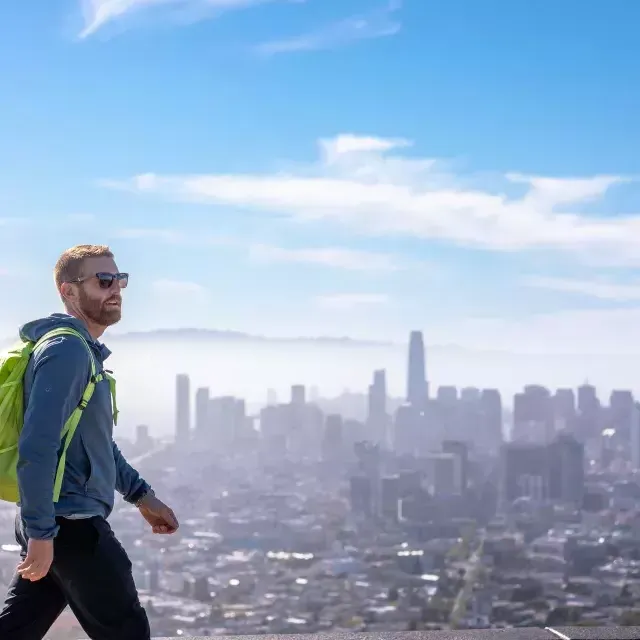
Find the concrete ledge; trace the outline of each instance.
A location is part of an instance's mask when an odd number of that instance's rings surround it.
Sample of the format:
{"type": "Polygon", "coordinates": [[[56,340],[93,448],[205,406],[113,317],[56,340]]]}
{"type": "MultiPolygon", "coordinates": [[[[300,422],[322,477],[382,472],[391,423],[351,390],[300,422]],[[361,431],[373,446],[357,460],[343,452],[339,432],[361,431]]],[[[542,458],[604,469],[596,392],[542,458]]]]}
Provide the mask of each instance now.
{"type": "MultiPolygon", "coordinates": [[[[640,627],[557,627],[555,628],[522,628],[448,631],[425,631],[394,633],[375,633],[294,635],[224,636],[224,640],[640,640],[640,627]]],[[[211,640],[213,638],[189,636],[182,636],[178,638],[165,638],[156,640],[211,640]]]]}

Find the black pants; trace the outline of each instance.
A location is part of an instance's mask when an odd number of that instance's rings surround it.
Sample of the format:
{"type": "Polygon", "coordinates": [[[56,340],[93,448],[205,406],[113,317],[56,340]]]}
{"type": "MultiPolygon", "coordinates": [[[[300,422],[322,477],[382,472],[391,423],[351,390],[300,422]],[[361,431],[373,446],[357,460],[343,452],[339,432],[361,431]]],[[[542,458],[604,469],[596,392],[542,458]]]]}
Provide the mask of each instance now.
{"type": "MultiPolygon", "coordinates": [[[[31,582],[16,575],[11,583],[0,619],[0,640],[42,640],[67,605],[71,608],[85,632],[93,640],[150,640],[150,630],[145,610],[140,603],[131,570],[131,562],[106,520],[99,516],[86,519],[72,520],[57,518],[60,529],[54,541],[54,560],[48,575],[39,581],[31,582]]],[[[16,539],[22,548],[21,557],[26,557],[27,540],[19,515],[16,519],[16,539]]]]}

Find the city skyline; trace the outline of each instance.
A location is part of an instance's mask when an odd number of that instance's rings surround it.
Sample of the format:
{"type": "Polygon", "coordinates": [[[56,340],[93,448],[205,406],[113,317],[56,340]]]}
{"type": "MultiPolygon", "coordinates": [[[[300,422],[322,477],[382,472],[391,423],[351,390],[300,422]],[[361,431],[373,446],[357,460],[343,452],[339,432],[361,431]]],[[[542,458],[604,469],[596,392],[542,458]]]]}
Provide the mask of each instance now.
{"type": "MultiPolygon", "coordinates": [[[[639,407],[631,389],[612,389],[609,396],[610,419],[602,424],[597,415],[608,406],[601,401],[597,387],[585,381],[574,386],[556,388],[554,393],[547,386],[529,382],[513,395],[513,402],[504,406],[511,414],[513,430],[508,439],[527,441],[532,425],[537,425],[542,440],[551,441],[556,433],[568,433],[577,428],[583,429],[589,437],[599,437],[604,428],[621,430],[624,439],[630,442],[633,407],[639,407]],[[613,427],[618,422],[623,428],[613,427]]],[[[440,385],[433,389],[429,386],[426,363],[428,351],[421,331],[413,330],[409,335],[406,351],[406,394],[397,398],[388,392],[387,371],[384,367],[372,370],[372,381],[367,390],[366,418],[361,421],[378,443],[390,444],[388,429],[393,420],[399,421],[398,411],[408,408],[415,412],[415,417],[427,425],[432,416],[428,413],[434,401],[445,407],[454,405],[459,401],[465,403],[484,402],[497,421],[504,424],[503,399],[499,389],[478,386],[440,385]],[[401,402],[393,417],[389,412],[387,406],[390,401],[401,402]]],[[[191,381],[189,373],[177,373],[175,379],[175,418],[176,437],[179,441],[189,435],[193,421],[195,433],[201,431],[206,421],[207,407],[211,400],[217,401],[234,399],[229,408],[233,412],[234,402],[242,402],[242,415],[246,415],[245,399],[232,396],[210,396],[210,386],[197,386],[192,404],[191,381]]],[[[307,394],[308,384],[292,381],[288,388],[290,396],[289,405],[298,406],[332,399],[322,397],[317,386],[311,385],[307,394]]],[[[264,408],[280,405],[277,392],[271,387],[265,389],[264,408]]],[[[351,395],[364,397],[365,393],[355,390],[351,395]]]]}

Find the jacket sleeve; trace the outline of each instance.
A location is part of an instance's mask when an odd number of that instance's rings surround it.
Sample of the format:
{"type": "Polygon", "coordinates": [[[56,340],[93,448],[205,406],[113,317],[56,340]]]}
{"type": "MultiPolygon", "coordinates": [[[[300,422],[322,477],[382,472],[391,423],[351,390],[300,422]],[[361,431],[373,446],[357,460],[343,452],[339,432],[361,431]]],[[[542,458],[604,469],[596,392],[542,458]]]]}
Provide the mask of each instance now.
{"type": "Polygon", "coordinates": [[[61,443],[61,432],[67,420],[80,402],[90,376],[90,356],[80,340],[64,336],[51,339],[36,349],[32,357],[33,378],[25,410],[23,428],[19,437],[17,473],[21,515],[25,523],[27,536],[34,539],[53,539],[57,533],[53,496],[54,483],[61,443]]]}
{"type": "Polygon", "coordinates": [[[125,501],[134,504],[150,487],[141,477],[139,473],[128,463],[115,442],[113,442],[113,451],[116,468],[116,490],[123,495],[125,501]]]}

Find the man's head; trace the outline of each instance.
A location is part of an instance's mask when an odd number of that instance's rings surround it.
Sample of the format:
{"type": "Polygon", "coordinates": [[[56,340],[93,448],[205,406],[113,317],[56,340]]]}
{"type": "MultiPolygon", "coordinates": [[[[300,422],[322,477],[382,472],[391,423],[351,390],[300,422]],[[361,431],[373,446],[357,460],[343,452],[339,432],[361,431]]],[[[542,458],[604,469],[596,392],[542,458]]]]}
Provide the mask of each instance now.
{"type": "Polygon", "coordinates": [[[103,245],[78,245],[65,251],[58,260],[54,269],[54,278],[57,289],[69,313],[84,320],[98,329],[103,329],[121,320],[121,289],[128,285],[128,275],[119,273],[112,253],[108,247],[103,245]]]}

